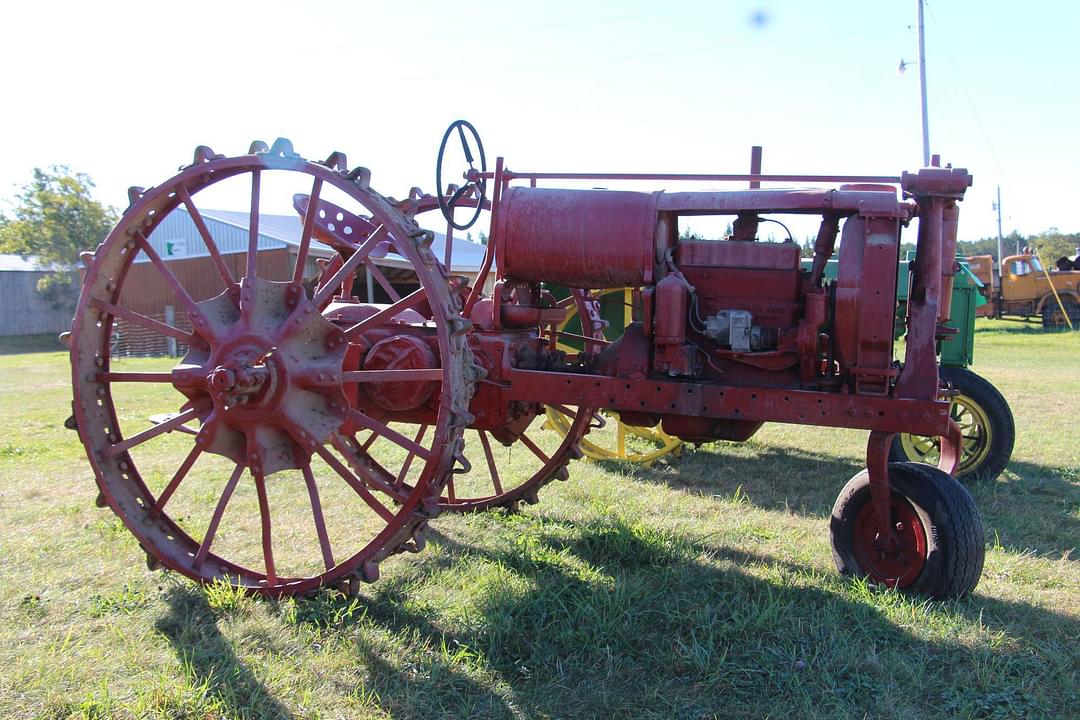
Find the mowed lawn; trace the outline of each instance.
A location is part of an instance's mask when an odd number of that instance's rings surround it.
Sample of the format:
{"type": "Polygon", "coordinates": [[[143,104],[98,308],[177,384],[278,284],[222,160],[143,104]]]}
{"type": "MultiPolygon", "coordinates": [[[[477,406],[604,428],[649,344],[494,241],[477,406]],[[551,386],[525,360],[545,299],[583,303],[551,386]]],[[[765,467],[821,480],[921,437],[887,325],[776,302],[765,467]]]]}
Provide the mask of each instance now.
{"type": "MultiPolygon", "coordinates": [[[[76,434],[63,428],[71,400],[67,355],[53,350],[0,356],[0,717],[323,718],[740,718],[1064,718],[1080,716],[1080,354],[1080,333],[1045,334],[1013,324],[979,322],[974,369],[1000,388],[1016,414],[1017,438],[1012,464],[999,480],[972,488],[986,527],[987,560],[982,580],[971,598],[938,603],[875,588],[835,574],[830,555],[827,520],[835,495],[863,463],[866,433],[773,425],[744,445],[716,443],[648,468],[573,462],[570,480],[545,487],[539,504],[513,514],[502,512],[436,519],[426,551],[384,562],[381,579],[352,600],[329,591],[308,599],[272,602],[148,571],[137,543],[110,511],[96,508],[94,481],[76,434]]],[[[122,361],[130,370],[165,366],[161,361],[122,361]]],[[[0,349],[11,354],[21,345],[8,339],[0,349]]]]}

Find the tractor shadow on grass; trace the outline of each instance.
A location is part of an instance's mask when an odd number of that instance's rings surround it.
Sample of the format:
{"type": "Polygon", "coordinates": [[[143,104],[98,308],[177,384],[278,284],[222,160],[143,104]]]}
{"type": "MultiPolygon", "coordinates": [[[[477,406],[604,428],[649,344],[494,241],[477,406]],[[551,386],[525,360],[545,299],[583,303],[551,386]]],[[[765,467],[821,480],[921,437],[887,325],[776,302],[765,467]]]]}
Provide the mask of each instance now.
{"type": "Polygon", "coordinates": [[[218,702],[228,711],[228,717],[248,717],[274,720],[292,718],[290,714],[255,677],[251,670],[236,655],[229,640],[222,635],[217,624],[217,617],[208,604],[203,590],[195,585],[174,585],[165,596],[169,611],[155,622],[155,629],[169,641],[193,687],[205,686],[209,697],[218,702]]]}
{"type": "MultiPolygon", "coordinates": [[[[430,535],[433,552],[382,580],[348,621],[321,625],[322,630],[355,639],[358,669],[365,667],[383,708],[394,716],[497,717],[821,717],[900,716],[969,717],[1055,716],[1078,697],[1071,680],[1080,628],[1077,620],[1029,606],[978,597],[950,603],[925,603],[866,588],[855,581],[808,579],[804,569],[775,557],[709,544],[613,517],[581,522],[541,515],[493,516],[430,535]],[[914,627],[938,625],[930,642],[914,627]],[[483,545],[477,544],[474,524],[482,526],[483,545]]],[[[354,601],[329,593],[311,600],[332,609],[354,601]]]]}
{"type": "Polygon", "coordinates": [[[650,466],[602,462],[603,467],[628,475],[631,479],[707,495],[730,497],[739,494],[763,509],[790,511],[813,517],[828,518],[836,496],[847,481],[865,467],[852,460],[798,449],[776,447],[757,443],[732,444],[726,443],[711,443],[696,449],[685,447],[681,458],[666,460],[650,466]]]}
{"type": "MultiPolygon", "coordinates": [[[[606,463],[602,465],[638,481],[720,497],[739,496],[764,509],[797,512],[806,516],[828,519],[836,496],[846,482],[865,467],[852,460],[809,451],[752,443],[741,449],[732,444],[719,443],[685,451],[681,458],[647,466],[606,463]]],[[[1080,471],[1012,461],[1001,478],[991,482],[978,482],[967,486],[980,510],[988,542],[1015,551],[1060,557],[1068,552],[1076,560],[1080,549],[1080,471]]]]}
{"type": "Polygon", "coordinates": [[[375,595],[351,598],[332,590],[321,591],[312,596],[295,600],[296,611],[292,622],[320,634],[348,637],[356,654],[355,667],[347,673],[352,683],[392,717],[470,718],[479,717],[515,717],[507,698],[512,692],[499,692],[473,676],[486,670],[471,659],[471,646],[465,644],[467,634],[447,631],[431,616],[417,610],[408,586],[400,582],[379,580],[375,595]]]}

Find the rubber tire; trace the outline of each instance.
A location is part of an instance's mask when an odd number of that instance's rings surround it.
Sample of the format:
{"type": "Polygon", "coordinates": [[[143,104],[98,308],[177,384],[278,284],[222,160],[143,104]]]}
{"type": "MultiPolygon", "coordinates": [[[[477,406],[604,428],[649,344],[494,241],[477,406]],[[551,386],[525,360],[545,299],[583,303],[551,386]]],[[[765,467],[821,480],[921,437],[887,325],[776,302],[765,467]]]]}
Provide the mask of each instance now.
{"type": "MultiPolygon", "coordinates": [[[[950,383],[954,389],[973,399],[985,412],[992,426],[991,434],[992,438],[988,454],[979,465],[958,473],[955,478],[965,483],[993,481],[1003,472],[1011,458],[1015,441],[1015,422],[1008,403],[994,385],[976,373],[966,368],[953,366],[941,366],[938,371],[942,381],[950,383]]],[[[919,462],[918,458],[909,457],[903,447],[900,436],[896,435],[890,448],[889,457],[890,462],[919,462]]]]}
{"type": "MultiPolygon", "coordinates": [[[[974,500],[964,486],[940,469],[920,463],[889,463],[889,472],[893,494],[906,499],[918,514],[926,532],[927,554],[921,574],[902,590],[940,599],[957,599],[969,594],[977,585],[984,565],[985,545],[982,522],[974,500]]],[[[868,472],[864,470],[853,477],[841,491],[833,507],[830,528],[833,558],[837,568],[843,574],[868,578],[868,574],[856,561],[853,536],[856,517],[864,504],[871,502],[868,472]]]]}
{"type": "MultiPolygon", "coordinates": [[[[1055,323],[1054,318],[1060,311],[1056,300],[1050,297],[1043,304],[1041,315],[1042,325],[1044,329],[1057,329],[1068,328],[1067,323],[1055,323]]],[[[1061,303],[1065,311],[1073,325],[1073,329],[1080,329],[1080,306],[1074,298],[1070,296],[1061,296],[1061,303]]]]}

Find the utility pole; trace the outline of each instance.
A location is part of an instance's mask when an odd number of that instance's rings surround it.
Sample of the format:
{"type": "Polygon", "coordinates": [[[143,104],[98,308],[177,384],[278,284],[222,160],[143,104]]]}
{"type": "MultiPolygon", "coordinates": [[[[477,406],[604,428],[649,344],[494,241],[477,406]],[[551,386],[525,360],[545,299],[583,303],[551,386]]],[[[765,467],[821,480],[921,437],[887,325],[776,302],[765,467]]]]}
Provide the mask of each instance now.
{"type": "Polygon", "coordinates": [[[917,34],[918,40],[918,62],[920,74],[921,106],[923,162],[923,167],[930,166],[930,157],[928,123],[927,95],[924,23],[924,0],[917,0],[918,14],[917,34]]]}
{"type": "Polygon", "coordinates": [[[997,245],[998,258],[999,278],[1001,277],[1003,265],[1003,242],[1002,227],[1001,204],[1001,199],[1000,186],[997,186],[997,200],[994,204],[994,208],[997,212],[997,226],[998,230],[997,245]]]}

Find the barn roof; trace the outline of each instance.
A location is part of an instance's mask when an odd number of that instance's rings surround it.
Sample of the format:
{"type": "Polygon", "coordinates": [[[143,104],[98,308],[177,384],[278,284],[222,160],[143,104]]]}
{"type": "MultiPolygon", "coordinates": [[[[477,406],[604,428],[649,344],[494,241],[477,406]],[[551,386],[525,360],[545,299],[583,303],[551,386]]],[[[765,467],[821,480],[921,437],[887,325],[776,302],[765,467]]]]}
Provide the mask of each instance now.
{"type": "Polygon", "coordinates": [[[0,272],[44,272],[56,269],[55,267],[43,263],[37,258],[33,256],[23,256],[16,254],[0,254],[0,272]]]}
{"type": "MultiPolygon", "coordinates": [[[[199,233],[186,210],[181,207],[167,217],[149,237],[152,246],[165,259],[180,257],[206,257],[208,253],[199,233]]],[[[249,212],[199,209],[222,254],[246,252],[249,238],[249,212]]],[[[303,226],[298,215],[259,214],[259,251],[298,246],[303,226]]],[[[485,246],[454,237],[452,257],[452,270],[459,272],[477,272],[484,258],[485,246]]],[[[410,268],[411,264],[404,258],[389,252],[385,257],[373,260],[378,264],[398,268],[410,268]]],[[[322,243],[312,240],[310,251],[313,256],[332,257],[336,252],[322,243]]],[[[445,235],[436,231],[431,250],[441,259],[445,252],[445,235]]],[[[149,261],[141,255],[135,261],[149,261]]]]}

